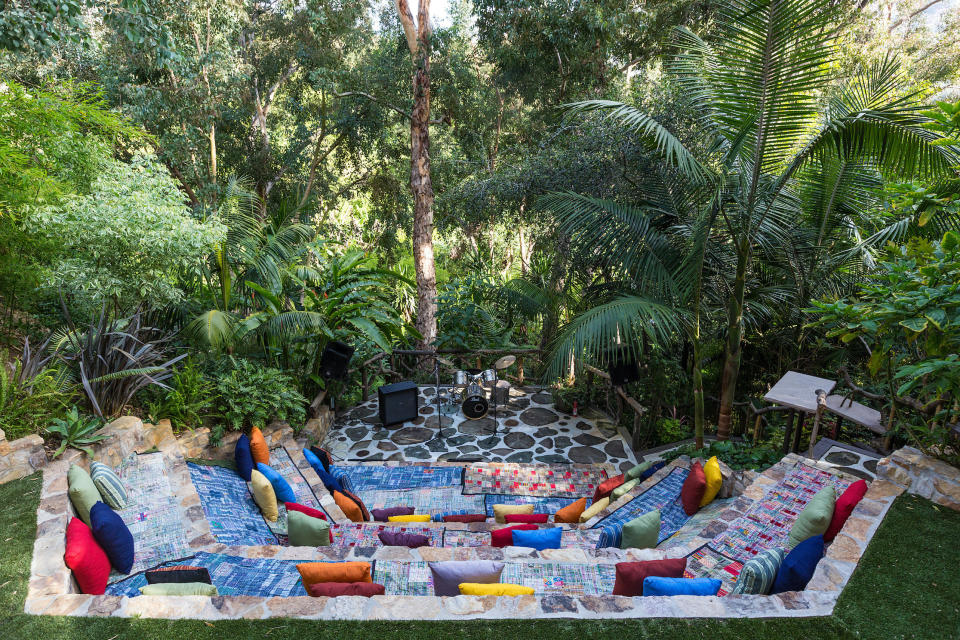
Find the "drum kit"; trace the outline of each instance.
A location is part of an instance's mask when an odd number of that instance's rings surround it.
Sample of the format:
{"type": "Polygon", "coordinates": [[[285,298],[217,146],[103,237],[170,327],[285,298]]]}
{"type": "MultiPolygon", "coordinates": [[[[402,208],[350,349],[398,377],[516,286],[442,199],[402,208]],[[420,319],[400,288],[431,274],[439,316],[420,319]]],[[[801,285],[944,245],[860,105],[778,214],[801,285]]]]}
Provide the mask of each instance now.
{"type": "MultiPolygon", "coordinates": [[[[453,388],[449,393],[441,394],[439,387],[439,374],[437,389],[438,414],[440,411],[440,403],[452,407],[458,405],[464,416],[472,421],[487,417],[492,403],[494,411],[494,433],[496,433],[496,410],[499,403],[497,390],[499,379],[498,372],[508,368],[516,362],[516,355],[507,355],[498,359],[492,368],[483,370],[477,369],[455,370],[453,388]]],[[[437,365],[443,365],[452,369],[456,367],[453,362],[440,356],[436,356],[437,365]]]]}

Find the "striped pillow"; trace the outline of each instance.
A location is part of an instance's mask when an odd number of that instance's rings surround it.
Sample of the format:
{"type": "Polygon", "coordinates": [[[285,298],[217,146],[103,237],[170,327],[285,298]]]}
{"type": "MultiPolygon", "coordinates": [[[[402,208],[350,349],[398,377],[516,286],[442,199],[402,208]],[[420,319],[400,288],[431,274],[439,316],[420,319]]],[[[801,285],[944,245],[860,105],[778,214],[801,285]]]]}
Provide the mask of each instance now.
{"type": "Polygon", "coordinates": [[[347,472],[343,469],[338,468],[334,466],[330,466],[329,472],[333,477],[339,481],[342,488],[348,492],[355,493],[350,477],[347,472]]]}
{"type": "Polygon", "coordinates": [[[95,486],[97,487],[105,503],[113,509],[121,509],[126,506],[127,496],[125,489],[120,479],[112,469],[106,465],[98,462],[91,463],[91,477],[95,486]]]}
{"type": "Polygon", "coordinates": [[[743,565],[736,583],[731,592],[733,594],[749,594],[766,595],[770,592],[781,564],[784,560],[785,554],[783,550],[778,548],[772,548],[760,553],[743,565]]]}

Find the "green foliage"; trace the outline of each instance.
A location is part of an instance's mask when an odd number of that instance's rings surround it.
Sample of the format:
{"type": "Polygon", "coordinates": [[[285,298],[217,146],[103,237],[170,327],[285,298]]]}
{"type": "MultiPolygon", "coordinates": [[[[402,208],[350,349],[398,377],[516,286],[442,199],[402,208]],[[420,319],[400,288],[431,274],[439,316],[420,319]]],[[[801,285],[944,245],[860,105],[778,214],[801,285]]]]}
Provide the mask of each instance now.
{"type": "Polygon", "coordinates": [[[60,437],[60,446],[51,457],[55,458],[62,454],[67,448],[75,448],[84,452],[89,456],[93,456],[91,445],[109,438],[109,435],[98,435],[94,433],[105,424],[101,418],[94,416],[84,416],[80,414],[76,406],[72,406],[63,418],[54,419],[47,429],[48,433],[60,437]]]}
{"type": "Polygon", "coordinates": [[[61,413],[74,394],[74,389],[64,378],[63,372],[53,368],[44,368],[32,374],[24,374],[24,366],[22,360],[18,359],[13,362],[12,372],[6,365],[0,365],[0,426],[9,440],[40,432],[50,421],[53,417],[61,413]]]}
{"type": "Polygon", "coordinates": [[[658,444],[668,444],[682,440],[690,436],[690,428],[677,418],[661,418],[657,423],[656,428],[657,436],[659,441],[658,444]]]}
{"type": "Polygon", "coordinates": [[[202,369],[191,357],[184,361],[184,366],[173,372],[169,382],[169,390],[160,391],[161,397],[156,401],[147,403],[148,414],[157,419],[170,419],[174,431],[178,432],[184,428],[193,429],[202,426],[205,420],[211,416],[215,401],[215,385],[204,374],[202,369]]]}
{"type": "Polygon", "coordinates": [[[753,469],[757,471],[762,471],[779,462],[782,457],[782,452],[774,446],[764,444],[752,445],[730,441],[715,441],[710,443],[702,449],[697,449],[694,443],[683,446],[663,454],[662,458],[669,461],[683,455],[707,459],[715,455],[732,469],[753,469]]]}
{"type": "Polygon", "coordinates": [[[585,378],[576,378],[574,385],[561,385],[551,388],[551,394],[557,409],[568,414],[572,413],[575,401],[579,412],[589,407],[605,408],[606,391],[602,385],[597,384],[589,385],[585,378]]]}
{"type": "Polygon", "coordinates": [[[224,363],[215,381],[218,420],[211,430],[211,440],[218,442],[225,430],[241,430],[251,426],[264,427],[274,420],[289,422],[295,430],[301,429],[306,416],[305,409],[307,401],[297,390],[291,378],[277,369],[263,366],[249,360],[230,357],[224,363]]]}

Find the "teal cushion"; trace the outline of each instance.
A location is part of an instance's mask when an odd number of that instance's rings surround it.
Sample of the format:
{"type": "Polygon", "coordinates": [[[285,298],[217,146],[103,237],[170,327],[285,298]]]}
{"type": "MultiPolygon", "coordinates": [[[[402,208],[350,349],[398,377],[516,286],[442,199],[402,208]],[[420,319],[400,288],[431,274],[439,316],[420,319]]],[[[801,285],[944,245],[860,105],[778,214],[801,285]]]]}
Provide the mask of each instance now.
{"type": "Polygon", "coordinates": [[[288,510],[287,515],[289,542],[291,546],[317,547],[330,545],[329,525],[327,521],[313,517],[301,512],[288,510]]]}
{"type": "Polygon", "coordinates": [[[814,536],[824,534],[829,526],[832,519],[836,501],[836,493],[833,486],[827,486],[820,490],[806,505],[795,521],[790,531],[788,545],[791,549],[800,543],[814,536]]]}
{"type": "Polygon", "coordinates": [[[70,499],[79,518],[90,527],[91,522],[90,515],[90,510],[97,502],[101,501],[101,495],[87,471],[73,463],[68,470],[68,490],[70,499]]]}
{"type": "Polygon", "coordinates": [[[189,595],[212,596],[217,596],[218,592],[216,587],[210,584],[200,582],[188,583],[159,583],[149,584],[139,588],[142,595],[184,596],[189,595]]]}
{"type": "Polygon", "coordinates": [[[126,506],[127,498],[126,490],[117,474],[108,466],[99,462],[93,462],[91,465],[91,477],[102,498],[104,503],[115,510],[124,508],[126,506]]]}
{"type": "Polygon", "coordinates": [[[659,510],[654,510],[638,517],[623,525],[621,540],[621,549],[636,548],[640,549],[657,547],[661,524],[661,515],[659,510]]]}
{"type": "Polygon", "coordinates": [[[740,571],[738,579],[731,593],[741,594],[766,595],[770,592],[779,569],[785,557],[785,552],[778,548],[772,548],[758,554],[744,564],[740,571]]]}

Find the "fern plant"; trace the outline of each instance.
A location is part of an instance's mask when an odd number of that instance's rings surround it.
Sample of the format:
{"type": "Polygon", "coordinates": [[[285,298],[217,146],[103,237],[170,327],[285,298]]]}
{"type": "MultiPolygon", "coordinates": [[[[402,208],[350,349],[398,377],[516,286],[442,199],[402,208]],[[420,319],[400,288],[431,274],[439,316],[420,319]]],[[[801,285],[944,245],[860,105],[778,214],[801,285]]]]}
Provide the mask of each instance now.
{"type": "Polygon", "coordinates": [[[47,428],[47,432],[60,438],[61,444],[52,457],[57,458],[69,447],[78,449],[92,457],[91,445],[104,440],[110,436],[95,433],[103,426],[103,421],[96,417],[85,417],[80,414],[76,406],[72,406],[63,418],[54,419],[51,425],[47,428]]]}

